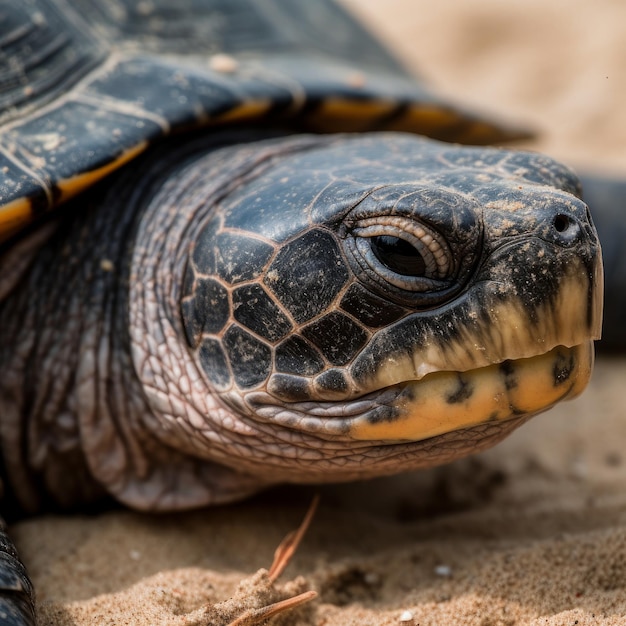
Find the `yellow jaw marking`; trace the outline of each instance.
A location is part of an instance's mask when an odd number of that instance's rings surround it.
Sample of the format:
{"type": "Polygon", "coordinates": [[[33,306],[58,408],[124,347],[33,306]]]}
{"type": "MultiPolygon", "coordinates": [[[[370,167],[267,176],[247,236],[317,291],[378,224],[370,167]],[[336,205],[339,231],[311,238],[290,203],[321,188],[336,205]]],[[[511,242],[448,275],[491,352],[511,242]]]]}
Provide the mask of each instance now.
{"type": "Polygon", "coordinates": [[[375,440],[416,441],[494,420],[502,420],[523,414],[534,414],[549,408],[562,399],[574,397],[583,391],[590,378],[593,364],[593,343],[590,341],[570,348],[559,346],[542,355],[507,362],[507,367],[496,364],[464,372],[438,372],[430,374],[420,380],[405,383],[405,392],[400,395],[396,407],[401,413],[391,420],[372,423],[364,418],[357,419],[352,426],[351,435],[357,440],[375,440]]]}

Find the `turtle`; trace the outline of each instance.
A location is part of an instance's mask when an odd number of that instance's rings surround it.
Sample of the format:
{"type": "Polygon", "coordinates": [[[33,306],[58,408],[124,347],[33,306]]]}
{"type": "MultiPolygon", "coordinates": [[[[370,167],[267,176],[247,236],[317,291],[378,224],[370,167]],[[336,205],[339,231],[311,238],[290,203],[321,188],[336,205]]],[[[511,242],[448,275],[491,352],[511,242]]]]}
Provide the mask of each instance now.
{"type": "MultiPolygon", "coordinates": [[[[575,173],[547,156],[489,146],[525,136],[525,131],[469,110],[432,92],[333,0],[300,3],[284,0],[155,0],[28,0],[18,3],[3,0],[0,45],[5,68],[0,89],[0,416],[2,514],[9,520],[47,510],[66,511],[113,501],[144,511],[171,511],[235,501],[276,483],[347,481],[435,465],[492,446],[532,416],[583,391],[593,367],[593,341],[601,335],[603,276],[599,240],[575,173]]],[[[34,589],[5,531],[0,537],[0,602],[9,624],[34,624],[34,589]]]]}

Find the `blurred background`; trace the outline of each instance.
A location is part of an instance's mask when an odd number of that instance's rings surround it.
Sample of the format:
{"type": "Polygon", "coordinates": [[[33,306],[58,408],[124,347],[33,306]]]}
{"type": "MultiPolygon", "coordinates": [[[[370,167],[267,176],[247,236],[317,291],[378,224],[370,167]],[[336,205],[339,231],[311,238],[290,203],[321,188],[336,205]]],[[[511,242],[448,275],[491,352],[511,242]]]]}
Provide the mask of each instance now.
{"type": "Polygon", "coordinates": [[[532,146],[572,165],[626,174],[626,3],[621,0],[435,0],[342,0],[343,4],[358,15],[392,47],[409,68],[446,94],[479,108],[527,124],[539,131],[540,137],[532,146]]]}

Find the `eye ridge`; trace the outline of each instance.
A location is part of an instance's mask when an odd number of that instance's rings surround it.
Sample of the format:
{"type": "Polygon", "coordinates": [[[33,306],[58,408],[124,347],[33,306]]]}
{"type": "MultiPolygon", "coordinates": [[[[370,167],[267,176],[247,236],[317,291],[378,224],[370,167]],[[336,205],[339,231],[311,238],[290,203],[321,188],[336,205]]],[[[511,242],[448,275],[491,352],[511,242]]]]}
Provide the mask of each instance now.
{"type": "Polygon", "coordinates": [[[376,258],[388,269],[400,275],[416,277],[426,277],[427,265],[421,253],[410,243],[403,238],[390,235],[377,235],[369,238],[372,251],[376,258]]]}

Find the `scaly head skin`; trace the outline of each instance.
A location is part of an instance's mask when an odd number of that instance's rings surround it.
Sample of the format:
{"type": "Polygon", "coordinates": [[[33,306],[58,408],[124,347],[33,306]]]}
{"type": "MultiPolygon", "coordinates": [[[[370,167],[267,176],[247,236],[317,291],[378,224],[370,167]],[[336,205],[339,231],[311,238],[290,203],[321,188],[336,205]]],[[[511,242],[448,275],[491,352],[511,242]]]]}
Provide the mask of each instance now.
{"type": "Polygon", "coordinates": [[[577,196],[577,180],[568,170],[544,156],[491,149],[460,148],[399,134],[358,137],[293,138],[229,148],[196,161],[155,196],[140,225],[131,278],[131,337],[135,364],[156,420],[155,431],[164,443],[257,477],[260,484],[275,481],[334,481],[390,473],[446,461],[494,443],[528,417],[580,392],[589,380],[593,358],[592,340],[601,332],[602,277],[599,244],[585,204],[577,196]]]}

